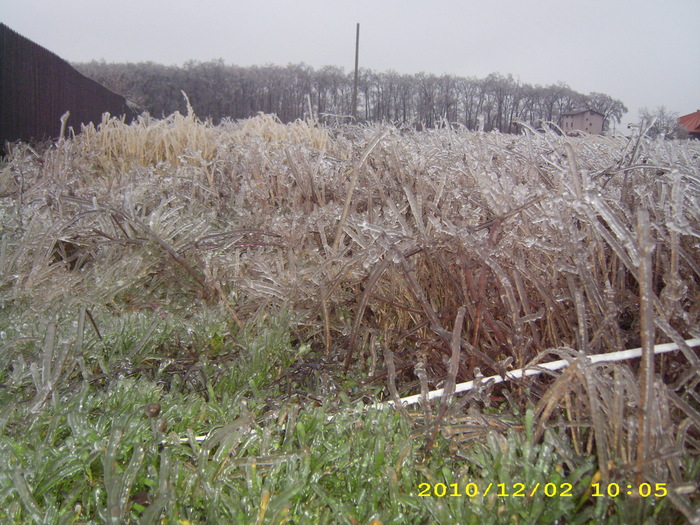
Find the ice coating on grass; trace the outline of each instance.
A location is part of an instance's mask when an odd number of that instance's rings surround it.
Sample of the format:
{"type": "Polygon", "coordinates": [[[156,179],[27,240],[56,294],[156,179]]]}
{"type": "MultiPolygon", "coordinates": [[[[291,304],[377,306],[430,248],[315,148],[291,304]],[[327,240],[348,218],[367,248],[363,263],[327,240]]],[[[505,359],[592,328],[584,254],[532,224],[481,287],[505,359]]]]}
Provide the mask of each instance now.
{"type": "MultiPolygon", "coordinates": [[[[474,132],[458,127],[400,134],[385,125],[332,130],[302,122],[286,126],[267,115],[241,123],[228,122],[218,127],[176,117],[159,123],[159,132],[144,121],[132,127],[110,123],[110,154],[103,151],[105,137],[97,131],[61,144],[72,181],[42,178],[57,159],[47,155],[41,168],[35,156],[17,157],[2,169],[27,175],[22,214],[1,200],[2,216],[8,218],[0,259],[6,301],[20,300],[40,288],[47,299],[85,297],[91,304],[118,303],[126,296],[140,308],[154,300],[146,295],[169,282],[175,283],[159,302],[233,299],[228,305],[250,312],[262,307],[296,307],[302,317],[317,318],[324,288],[327,313],[350,308],[350,321],[372,270],[388,258],[391,264],[375,285],[390,302],[369,301],[381,320],[397,318],[394,337],[408,332],[428,315],[408,284],[407,267],[438,312],[442,329],[449,330],[450,313],[464,302],[475,304],[467,316],[489,315],[469,326],[489,324],[487,333],[470,335],[495,351],[528,354],[570,336],[573,299],[569,277],[582,292],[583,311],[592,333],[600,333],[593,347],[628,338],[602,310],[604,294],[595,291],[606,280],[615,291],[616,312],[629,309],[627,290],[639,263],[635,207],[649,207],[652,230],[665,260],[674,261],[658,280],[669,287],[663,298],[694,294],[695,284],[685,282],[697,249],[687,240],[699,231],[697,145],[630,140],[620,136],[564,137],[547,128],[520,136],[474,132]],[[94,262],[73,273],[51,253],[57,239],[73,239],[94,262]],[[344,224],[339,226],[353,175],[357,179],[344,224]],[[507,338],[522,324],[522,348],[507,338]],[[174,143],[179,133],[192,131],[183,145],[174,143]],[[573,151],[578,171],[576,181],[567,146],[573,151]],[[82,168],[99,164],[100,177],[82,168]],[[143,149],[147,139],[158,148],[143,149]]],[[[677,312],[678,319],[693,318],[689,311],[677,312]]],[[[344,330],[341,321],[330,330],[344,330]]],[[[432,337],[429,328],[420,336],[432,337]]]]}
{"type": "Polygon", "coordinates": [[[611,208],[598,194],[594,194],[590,198],[591,203],[595,209],[606,222],[611,229],[616,235],[626,249],[627,253],[635,266],[638,266],[640,254],[638,246],[631,233],[623,223],[616,213],[611,208]]]}

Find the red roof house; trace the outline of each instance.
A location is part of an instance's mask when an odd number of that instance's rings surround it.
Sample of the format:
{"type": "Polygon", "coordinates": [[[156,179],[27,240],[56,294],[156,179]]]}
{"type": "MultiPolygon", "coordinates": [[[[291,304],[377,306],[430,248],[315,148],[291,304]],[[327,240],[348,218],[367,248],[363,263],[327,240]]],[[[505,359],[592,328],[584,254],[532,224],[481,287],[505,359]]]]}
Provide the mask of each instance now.
{"type": "Polygon", "coordinates": [[[695,112],[687,115],[682,116],[678,119],[678,123],[689,132],[690,135],[695,138],[700,138],[700,110],[695,112]]]}

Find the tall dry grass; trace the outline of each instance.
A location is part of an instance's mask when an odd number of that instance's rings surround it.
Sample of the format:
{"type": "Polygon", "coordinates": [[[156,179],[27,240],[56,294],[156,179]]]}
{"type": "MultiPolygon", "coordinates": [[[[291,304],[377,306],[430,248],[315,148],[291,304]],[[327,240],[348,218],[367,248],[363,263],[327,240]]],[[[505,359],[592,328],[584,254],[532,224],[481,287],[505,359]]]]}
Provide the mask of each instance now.
{"type": "MultiPolygon", "coordinates": [[[[54,310],[72,304],[116,310],[186,308],[200,300],[223,304],[240,326],[268,307],[282,307],[293,312],[300,327],[298,334],[320,353],[331,354],[366,380],[386,380],[383,359],[387,355],[394,395],[485,375],[499,374],[551,356],[575,360],[575,365],[547,379],[521,381],[500,391],[491,387],[475,395],[481,400],[503,396],[537,404],[538,434],[563,431],[572,438],[578,454],[597,453],[603,479],[628,475],[683,484],[683,455],[700,453],[699,355],[683,341],[698,336],[700,309],[700,147],[694,142],[663,142],[643,137],[564,137],[547,128],[519,136],[472,132],[454,126],[415,134],[388,127],[322,128],[303,122],[286,125],[267,115],[214,127],[190,113],[158,121],[145,116],[130,126],[111,118],[67,141],[40,151],[21,145],[13,147],[0,176],[2,228],[0,279],[4,305],[41,303],[54,310]],[[582,356],[643,346],[644,360],[629,364],[587,364],[582,356]],[[649,353],[655,342],[677,342],[681,352],[655,358],[649,353]]],[[[691,508],[688,496],[678,495],[679,508],[691,508]]]]}

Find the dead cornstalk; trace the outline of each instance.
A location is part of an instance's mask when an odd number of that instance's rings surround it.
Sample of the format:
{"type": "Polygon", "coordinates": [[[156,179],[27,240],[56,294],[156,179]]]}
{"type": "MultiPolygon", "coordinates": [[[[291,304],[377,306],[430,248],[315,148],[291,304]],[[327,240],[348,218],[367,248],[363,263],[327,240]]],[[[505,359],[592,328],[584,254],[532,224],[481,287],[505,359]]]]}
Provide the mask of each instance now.
{"type": "Polygon", "coordinates": [[[637,231],[640,254],[639,271],[641,342],[642,353],[639,374],[639,383],[641,396],[639,414],[639,434],[636,469],[636,481],[637,485],[643,482],[643,470],[648,454],[651,418],[648,417],[649,405],[651,401],[654,372],[654,342],[655,337],[652,262],[652,254],[655,248],[655,244],[651,236],[648,210],[641,207],[638,211],[637,231]]]}
{"type": "Polygon", "coordinates": [[[461,333],[466,311],[465,306],[460,306],[457,313],[451,337],[451,357],[449,363],[444,389],[444,394],[441,400],[438,414],[433,424],[433,431],[426,446],[426,456],[431,448],[439,430],[439,426],[446,413],[455,390],[460,357],[461,343],[461,333]]]}

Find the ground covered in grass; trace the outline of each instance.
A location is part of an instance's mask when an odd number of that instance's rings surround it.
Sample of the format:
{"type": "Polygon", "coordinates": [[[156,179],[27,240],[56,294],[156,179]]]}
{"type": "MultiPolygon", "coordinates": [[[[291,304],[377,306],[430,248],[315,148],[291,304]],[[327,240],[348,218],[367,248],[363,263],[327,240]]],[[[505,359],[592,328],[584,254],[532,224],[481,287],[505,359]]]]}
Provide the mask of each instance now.
{"type": "MultiPolygon", "coordinates": [[[[103,340],[87,336],[79,350],[75,329],[91,330],[77,323],[61,323],[52,345],[46,326],[23,327],[29,337],[10,363],[5,361],[1,397],[0,479],[3,522],[70,523],[96,522],[171,523],[227,522],[232,523],[500,523],[585,522],[602,519],[611,512],[641,517],[674,515],[667,501],[593,498],[588,488],[596,469],[594,458],[577,455],[562,432],[552,431],[534,444],[533,414],[481,408],[450,419],[452,432],[470,435],[462,441],[441,439],[426,458],[421,415],[414,413],[411,421],[394,410],[373,410],[360,414],[361,398],[377,392],[359,390],[350,382],[339,386],[335,395],[324,395],[321,387],[300,392],[289,366],[298,353],[284,316],[257,325],[246,335],[229,326],[223,314],[167,319],[152,331],[148,317],[131,313],[102,324],[103,340]],[[59,367],[62,352],[81,358],[54,375],[62,380],[46,396],[33,386],[32,375],[43,372],[30,364],[35,351],[49,351],[59,345],[48,365],[59,367]]],[[[3,325],[4,336],[14,338],[13,327],[3,325]]]]}
{"type": "Polygon", "coordinates": [[[563,137],[549,129],[512,136],[446,128],[420,133],[386,127],[322,128],[313,122],[284,125],[267,116],[215,127],[177,114],[165,120],[143,119],[129,126],[114,120],[53,146],[13,146],[0,171],[0,518],[8,523],[587,523],[591,521],[680,523],[697,520],[700,437],[698,325],[700,314],[700,148],[690,142],[661,142],[639,137],[563,137]],[[564,370],[495,385],[487,382],[460,396],[451,395],[458,383],[556,359],[571,362],[564,370]],[[398,410],[373,404],[444,387],[444,397],[398,410]],[[619,364],[586,361],[588,356],[642,346],[645,358],[619,364]],[[679,349],[653,358],[655,344],[671,342],[679,349]]]}

